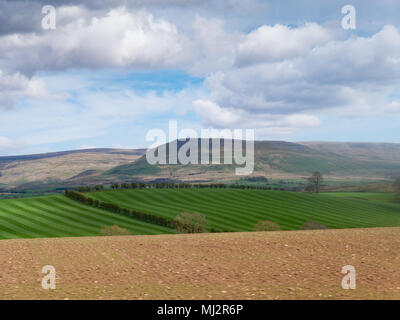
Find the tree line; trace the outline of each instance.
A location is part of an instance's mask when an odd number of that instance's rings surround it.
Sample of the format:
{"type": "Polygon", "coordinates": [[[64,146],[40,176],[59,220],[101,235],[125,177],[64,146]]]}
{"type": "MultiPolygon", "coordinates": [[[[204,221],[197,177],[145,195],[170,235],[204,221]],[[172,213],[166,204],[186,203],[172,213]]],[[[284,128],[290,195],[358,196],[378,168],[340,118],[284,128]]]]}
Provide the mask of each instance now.
{"type": "MultiPolygon", "coordinates": [[[[158,189],[168,189],[191,188],[195,188],[199,189],[208,188],[221,188],[244,189],[271,190],[285,191],[285,188],[272,187],[262,186],[257,186],[238,184],[230,184],[230,185],[222,183],[202,184],[178,183],[156,183],[152,184],[140,183],[114,183],[110,185],[111,189],[115,190],[120,189],[151,189],[149,188],[158,189]]],[[[84,192],[101,191],[105,189],[103,185],[96,185],[94,186],[82,186],[74,188],[78,192],[84,192]]]]}
{"type": "Polygon", "coordinates": [[[101,201],[88,197],[83,194],[79,192],[73,191],[67,189],[64,194],[71,199],[91,206],[100,208],[111,212],[116,213],[135,218],[142,221],[151,223],[165,227],[176,228],[174,220],[146,213],[144,213],[126,208],[123,208],[116,204],[101,201]]]}
{"type": "MultiPolygon", "coordinates": [[[[116,204],[101,201],[88,197],[81,193],[76,191],[68,190],[68,189],[64,191],[66,196],[71,199],[87,205],[99,208],[115,213],[127,216],[141,221],[158,225],[165,227],[171,228],[180,231],[190,229],[185,223],[187,223],[180,219],[172,219],[163,217],[126,208],[123,208],[116,204]]],[[[213,228],[211,227],[210,232],[224,232],[224,231],[213,228]]]]}

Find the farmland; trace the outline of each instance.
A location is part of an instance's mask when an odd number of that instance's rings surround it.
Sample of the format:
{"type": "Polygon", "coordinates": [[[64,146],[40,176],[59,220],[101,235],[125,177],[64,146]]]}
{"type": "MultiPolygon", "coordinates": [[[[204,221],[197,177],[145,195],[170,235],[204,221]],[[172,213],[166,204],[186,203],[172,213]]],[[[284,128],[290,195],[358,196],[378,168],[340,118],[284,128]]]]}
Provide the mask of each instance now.
{"type": "Polygon", "coordinates": [[[150,224],[111,213],[100,209],[87,206],[71,200],[62,195],[57,195],[53,196],[49,196],[30,198],[0,200],[0,239],[21,238],[60,237],[89,236],[93,236],[98,235],[101,228],[112,225],[117,225],[128,230],[132,234],[149,234],[172,233],[173,230],[150,224]]]}
{"type": "Polygon", "coordinates": [[[29,198],[0,200],[0,250],[0,299],[378,299],[398,299],[400,295],[399,270],[399,228],[363,228],[400,226],[400,204],[393,202],[393,193],[340,193],[308,194],[291,192],[249,189],[153,189],[113,190],[84,193],[87,197],[148,213],[171,218],[182,212],[199,212],[206,216],[212,227],[227,231],[252,231],[258,220],[271,220],[277,222],[283,230],[299,229],[306,221],[312,220],[332,228],[354,228],[358,229],[260,232],[238,232],[195,234],[171,234],[174,230],[141,221],[72,200],[63,195],[57,195],[29,198]],[[343,290],[340,285],[342,277],[341,268],[349,263],[357,268],[357,290],[343,290]],[[57,290],[43,290],[41,286],[41,268],[45,265],[53,265],[57,271],[57,290]],[[102,227],[117,225],[138,236],[99,237],[102,227]],[[11,238],[45,238],[41,239],[15,239],[11,238]]]}
{"type": "MultiPolygon", "coordinates": [[[[390,199],[391,195],[383,196],[385,201],[375,199],[373,194],[369,194],[372,199],[363,199],[358,193],[350,194],[309,194],[279,191],[224,189],[145,189],[141,190],[117,190],[89,193],[88,196],[101,201],[118,204],[120,207],[134,209],[144,212],[171,218],[183,212],[198,212],[204,215],[210,223],[210,227],[228,231],[252,231],[259,220],[271,220],[279,224],[282,230],[291,230],[298,229],[306,222],[312,220],[332,228],[379,227],[400,226],[400,204],[392,203],[390,199]]],[[[375,197],[380,199],[378,193],[375,197]]]]}
{"type": "MultiPolygon", "coordinates": [[[[215,229],[221,231],[252,231],[259,220],[269,220],[279,224],[281,230],[298,230],[307,222],[313,221],[333,229],[346,228],[389,227],[400,226],[400,204],[392,202],[394,195],[389,193],[340,193],[310,194],[281,191],[225,189],[198,188],[180,189],[153,189],[113,190],[85,193],[88,197],[144,213],[172,219],[184,212],[198,212],[205,216],[209,222],[208,230],[215,229]]],[[[98,236],[103,227],[116,225],[127,230],[133,235],[143,235],[177,233],[173,229],[146,222],[78,202],[61,195],[52,195],[39,197],[0,200],[0,239],[57,237],[98,236]]]]}
{"type": "Polygon", "coordinates": [[[17,239],[0,241],[0,267],[2,271],[0,285],[0,299],[294,299],[400,299],[400,253],[400,228],[365,229],[321,230],[302,231],[175,235],[96,237],[45,239],[17,239]],[[42,266],[52,264],[57,271],[57,290],[45,290],[41,288],[42,266]],[[357,290],[342,290],[341,283],[343,276],[342,267],[349,264],[357,269],[357,290]]]}

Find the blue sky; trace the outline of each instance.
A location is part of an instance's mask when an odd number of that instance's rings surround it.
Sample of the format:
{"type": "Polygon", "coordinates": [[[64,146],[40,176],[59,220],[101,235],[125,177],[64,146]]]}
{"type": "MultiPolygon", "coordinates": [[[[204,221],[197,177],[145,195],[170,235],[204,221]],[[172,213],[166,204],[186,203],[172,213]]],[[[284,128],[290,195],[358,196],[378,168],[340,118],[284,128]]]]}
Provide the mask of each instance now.
{"type": "Polygon", "coordinates": [[[57,25],[55,30],[44,30],[41,25],[44,16],[41,11],[44,1],[0,1],[0,155],[23,154],[98,147],[137,148],[147,147],[152,143],[146,140],[146,132],[155,128],[168,129],[169,120],[177,120],[179,129],[191,128],[198,131],[202,128],[254,129],[258,140],[399,142],[400,104],[400,2],[392,0],[352,2],[356,10],[356,30],[343,30],[341,9],[348,1],[284,1],[230,0],[224,1],[168,0],[132,1],[105,0],[87,1],[54,1],[57,25]]]}

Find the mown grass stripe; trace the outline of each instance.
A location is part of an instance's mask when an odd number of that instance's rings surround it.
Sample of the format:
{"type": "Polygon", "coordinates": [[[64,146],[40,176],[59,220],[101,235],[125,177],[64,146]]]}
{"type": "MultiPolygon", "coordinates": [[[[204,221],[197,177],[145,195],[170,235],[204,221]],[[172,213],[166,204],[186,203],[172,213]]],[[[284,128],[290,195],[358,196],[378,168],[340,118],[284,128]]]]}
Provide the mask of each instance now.
{"type": "Polygon", "coordinates": [[[81,236],[98,235],[101,228],[116,224],[127,229],[133,234],[149,234],[174,233],[174,230],[170,229],[122,216],[100,209],[81,204],[71,200],[61,195],[56,196],[52,196],[18,199],[0,200],[0,238],[26,238],[49,237],[81,236]]]}
{"type": "Polygon", "coordinates": [[[369,204],[362,200],[352,199],[328,198],[321,195],[315,195],[276,191],[254,190],[220,189],[143,189],[139,190],[116,190],[90,193],[90,196],[99,200],[117,204],[122,207],[128,207],[136,210],[171,218],[184,211],[196,211],[205,215],[214,227],[240,231],[252,229],[258,220],[272,220],[278,222],[283,229],[297,229],[306,221],[313,220],[327,225],[333,228],[339,228],[387,226],[400,224],[400,215],[395,210],[400,210],[399,206],[387,203],[369,204]]]}

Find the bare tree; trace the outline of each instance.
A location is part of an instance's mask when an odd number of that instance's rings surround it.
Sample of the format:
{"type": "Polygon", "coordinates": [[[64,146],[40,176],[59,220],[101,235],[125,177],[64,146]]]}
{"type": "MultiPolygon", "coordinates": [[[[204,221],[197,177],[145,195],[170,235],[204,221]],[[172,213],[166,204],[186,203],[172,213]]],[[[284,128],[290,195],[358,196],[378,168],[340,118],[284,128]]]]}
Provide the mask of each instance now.
{"type": "Polygon", "coordinates": [[[308,178],[308,180],[310,184],[311,190],[316,193],[319,193],[320,191],[323,180],[323,175],[319,172],[317,171],[313,173],[311,177],[308,178]]]}

